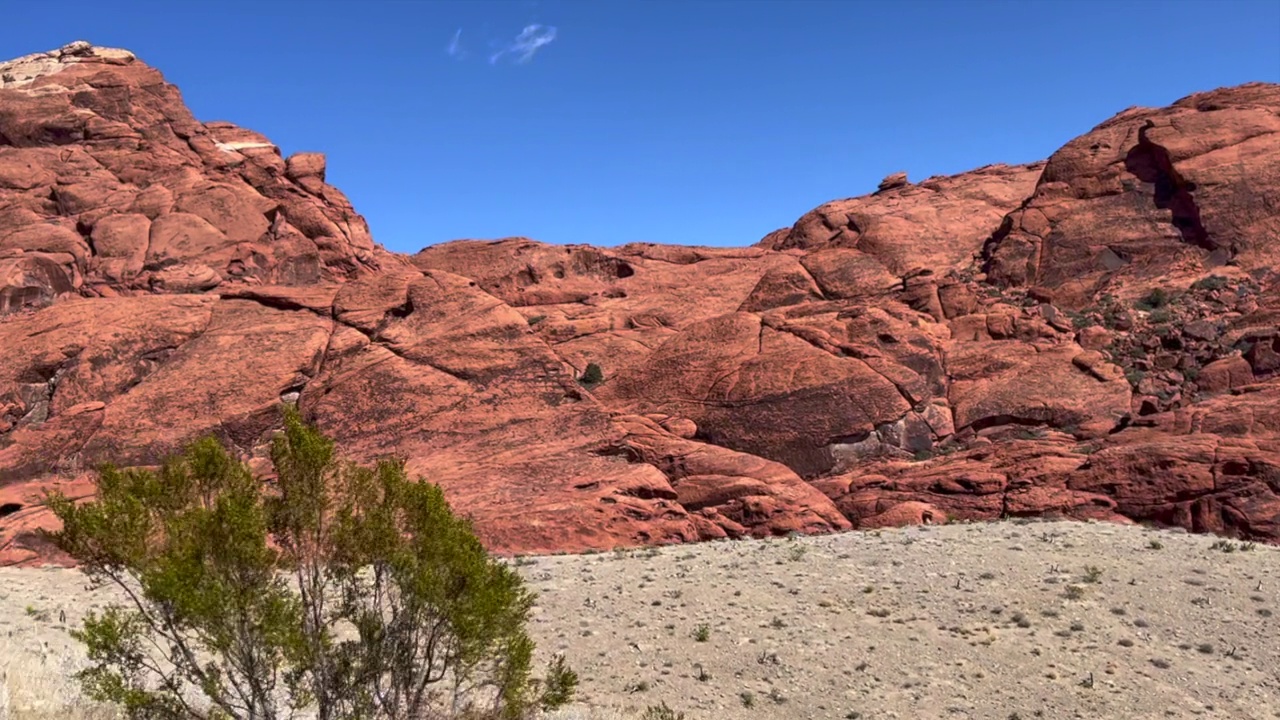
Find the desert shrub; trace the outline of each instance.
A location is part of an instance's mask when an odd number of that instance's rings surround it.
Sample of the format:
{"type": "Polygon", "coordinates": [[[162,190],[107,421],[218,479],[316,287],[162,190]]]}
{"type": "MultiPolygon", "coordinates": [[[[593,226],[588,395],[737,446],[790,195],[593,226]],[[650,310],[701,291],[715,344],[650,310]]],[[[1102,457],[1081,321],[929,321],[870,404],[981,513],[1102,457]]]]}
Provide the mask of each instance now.
{"type": "Polygon", "coordinates": [[[1136,306],[1140,309],[1150,311],[1165,307],[1169,304],[1172,298],[1169,292],[1161,288],[1155,288],[1142,298],[1136,302],[1136,306]]]}
{"type": "Polygon", "coordinates": [[[1229,281],[1227,277],[1216,275],[1203,278],[1193,283],[1192,288],[1197,290],[1212,291],[1220,290],[1224,288],[1228,285],[1229,281]]]}
{"type": "Polygon", "coordinates": [[[641,720],[684,720],[685,716],[683,712],[677,712],[668,707],[663,701],[660,705],[654,706],[648,706],[645,711],[641,716],[641,720]]]}
{"type": "Polygon", "coordinates": [[[1082,329],[1095,326],[1099,323],[1089,315],[1081,313],[1067,312],[1072,324],[1075,329],[1082,329]]]}
{"type": "Polygon", "coordinates": [[[333,443],[286,406],[283,431],[273,441],[271,456],[278,478],[271,489],[213,438],[197,441],[156,471],[105,466],[97,474],[97,499],[82,505],[55,493],[47,501],[64,526],[49,536],[95,583],[115,585],[129,601],[89,615],[73,635],[85,645],[91,665],[78,676],[89,698],[120,705],[130,719],[276,720],[313,707],[318,720],[357,718],[524,718],[538,708],[564,705],[571,696],[578,677],[557,657],[543,682],[531,678],[533,643],[525,630],[534,599],[517,573],[487,554],[468,521],[452,513],[439,486],[408,478],[402,461],[384,460],[369,468],[338,461],[333,443]]]}
{"type": "Polygon", "coordinates": [[[1219,550],[1225,553],[1233,553],[1239,548],[1234,542],[1224,539],[1219,539],[1210,545],[1210,550],[1219,550]]]}
{"type": "Polygon", "coordinates": [[[579,380],[582,385],[590,387],[598,385],[604,381],[604,375],[600,366],[593,362],[587,364],[579,380]]]}

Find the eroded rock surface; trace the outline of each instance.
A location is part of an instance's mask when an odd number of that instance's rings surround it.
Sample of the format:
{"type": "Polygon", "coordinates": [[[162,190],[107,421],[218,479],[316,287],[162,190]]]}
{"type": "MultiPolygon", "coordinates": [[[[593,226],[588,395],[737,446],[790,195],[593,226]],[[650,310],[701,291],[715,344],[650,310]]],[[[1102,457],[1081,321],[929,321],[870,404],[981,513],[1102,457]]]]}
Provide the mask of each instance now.
{"type": "Polygon", "coordinates": [[[84,496],[97,462],[151,464],[203,434],[217,434],[263,471],[280,403],[294,403],[357,458],[402,455],[413,471],[439,483],[495,550],[543,552],[978,518],[1043,515],[1159,523],[1280,541],[1280,206],[1280,86],[1258,84],[1201,93],[1162,109],[1125,111],[1036,165],[996,166],[915,183],[893,173],[870,195],[825,204],[749,248],[551,246],[523,238],[450,242],[404,257],[375,246],[364,221],[326,177],[324,156],[305,152],[284,159],[268,139],[229,124],[197,122],[162,76],[127,53],[78,44],[0,65],[0,404],[0,565],[58,559],[34,531],[52,520],[40,503],[47,488],[84,496]]]}

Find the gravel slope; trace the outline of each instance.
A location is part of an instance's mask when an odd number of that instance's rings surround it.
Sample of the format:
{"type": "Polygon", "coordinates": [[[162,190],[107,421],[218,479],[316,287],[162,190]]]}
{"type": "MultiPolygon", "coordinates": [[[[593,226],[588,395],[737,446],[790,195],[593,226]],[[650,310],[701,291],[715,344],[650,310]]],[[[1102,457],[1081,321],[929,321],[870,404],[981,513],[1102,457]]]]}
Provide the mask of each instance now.
{"type": "MultiPolygon", "coordinates": [[[[662,702],[692,720],[728,718],[794,719],[861,718],[1280,718],[1280,638],[1273,613],[1280,612],[1280,549],[1131,526],[1042,522],[923,527],[794,539],[726,542],[587,555],[518,558],[514,561],[540,596],[533,631],[543,653],[564,652],[582,677],[580,706],[559,716],[565,720],[627,720],[662,702]]],[[[109,596],[88,593],[78,572],[58,569],[0,569],[0,720],[91,714],[66,676],[84,661],[65,629],[109,596]]]]}

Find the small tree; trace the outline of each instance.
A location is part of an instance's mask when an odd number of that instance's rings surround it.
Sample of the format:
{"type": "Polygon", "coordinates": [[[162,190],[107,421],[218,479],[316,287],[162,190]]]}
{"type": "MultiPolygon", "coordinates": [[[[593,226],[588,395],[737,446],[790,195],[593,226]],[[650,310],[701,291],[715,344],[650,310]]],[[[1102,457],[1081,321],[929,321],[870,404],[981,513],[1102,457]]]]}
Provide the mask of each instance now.
{"type": "Polygon", "coordinates": [[[580,378],[580,383],[585,386],[590,387],[596,386],[603,382],[604,376],[602,369],[598,364],[592,362],[587,364],[580,378]]]}
{"type": "Polygon", "coordinates": [[[271,447],[277,479],[273,492],[213,439],[199,440],[156,472],[107,466],[99,471],[97,500],[78,505],[60,494],[50,495],[49,504],[64,526],[49,537],[75,560],[95,583],[116,585],[130,601],[90,615],[73,635],[86,645],[91,665],[79,674],[84,690],[93,699],[120,704],[130,718],[275,720],[312,707],[320,720],[380,717],[396,720],[463,717],[522,718],[538,707],[555,707],[571,700],[577,677],[558,656],[542,683],[530,679],[533,642],[524,630],[534,599],[515,572],[486,553],[468,521],[453,514],[438,486],[409,479],[402,462],[387,459],[370,468],[337,462],[333,443],[286,407],[284,428],[271,447]]]}

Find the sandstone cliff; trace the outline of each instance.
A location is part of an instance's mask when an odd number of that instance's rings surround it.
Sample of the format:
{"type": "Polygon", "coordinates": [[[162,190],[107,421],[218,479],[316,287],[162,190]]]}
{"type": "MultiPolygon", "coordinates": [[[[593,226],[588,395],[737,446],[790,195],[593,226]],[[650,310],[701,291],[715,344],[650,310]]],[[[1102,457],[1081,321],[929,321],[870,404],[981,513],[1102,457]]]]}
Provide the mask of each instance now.
{"type": "Polygon", "coordinates": [[[403,257],[375,245],[362,218],[326,179],[323,155],[282,156],[269,139],[232,125],[195,121],[175,88],[130,53],[77,44],[0,65],[0,471],[0,565],[52,558],[33,531],[51,520],[39,504],[44,488],[87,493],[90,468],[105,460],[149,465],[201,434],[216,433],[261,467],[281,402],[293,402],[356,456],[401,455],[413,471],[439,482],[496,551],[553,551],[1018,515],[1045,515],[1148,521],[1277,541],[1280,529],[1280,86],[1256,84],[1198,94],[1162,109],[1129,109],[1063,147],[1043,164],[992,167],[914,183],[892,176],[872,195],[827,203],[748,248],[551,246],[520,238],[446,243],[403,257]],[[589,362],[602,366],[605,382],[585,387],[578,381],[589,362]]]}

